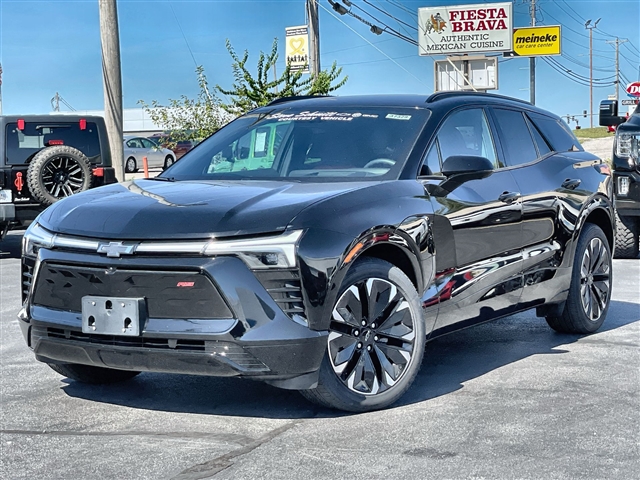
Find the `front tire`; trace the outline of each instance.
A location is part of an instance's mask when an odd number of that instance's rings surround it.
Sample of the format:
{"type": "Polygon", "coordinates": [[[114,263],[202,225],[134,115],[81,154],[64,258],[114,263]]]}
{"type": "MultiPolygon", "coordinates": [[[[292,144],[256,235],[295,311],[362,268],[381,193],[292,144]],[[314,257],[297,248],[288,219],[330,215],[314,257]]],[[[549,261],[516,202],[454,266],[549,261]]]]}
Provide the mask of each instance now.
{"type": "Polygon", "coordinates": [[[165,170],[175,163],[175,159],[170,155],[167,155],[164,162],[164,166],[163,169],[165,169],[165,170]]]}
{"type": "Polygon", "coordinates": [[[141,373],[136,371],[120,370],[92,366],[79,364],[58,364],[48,363],[49,367],[58,373],[68,378],[82,383],[95,384],[108,384],[120,382],[128,380],[141,373]]]}
{"type": "Polygon", "coordinates": [[[633,259],[637,258],[639,252],[638,223],[635,217],[621,217],[616,213],[616,227],[615,244],[614,257],[622,259],[633,259]]]}
{"type": "Polygon", "coordinates": [[[560,316],[547,316],[546,320],[550,327],[559,332],[564,333],[589,334],[598,330],[604,321],[610,304],[612,279],[612,263],[610,246],[601,228],[593,224],[586,224],[579,238],[574,258],[572,276],[567,300],[560,316]]]}
{"type": "Polygon", "coordinates": [[[399,399],[411,385],[421,365],[426,342],[425,325],[417,292],[409,278],[398,267],[379,259],[367,258],[359,261],[351,267],[346,276],[333,309],[329,331],[327,351],[320,367],[318,388],[300,391],[304,397],[313,402],[326,407],[355,412],[362,412],[385,408],[399,399]]]}

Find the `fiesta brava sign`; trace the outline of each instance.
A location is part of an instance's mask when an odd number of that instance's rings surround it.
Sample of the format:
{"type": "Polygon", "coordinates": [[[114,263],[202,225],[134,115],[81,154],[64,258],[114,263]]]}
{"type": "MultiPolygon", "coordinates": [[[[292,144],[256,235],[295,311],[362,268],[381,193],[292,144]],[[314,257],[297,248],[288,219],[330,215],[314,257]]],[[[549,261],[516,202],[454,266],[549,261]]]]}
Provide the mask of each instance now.
{"type": "Polygon", "coordinates": [[[507,3],[492,3],[439,7],[427,7],[418,9],[419,34],[419,55],[444,55],[456,53],[475,53],[512,51],[513,24],[512,3],[507,3]]]}

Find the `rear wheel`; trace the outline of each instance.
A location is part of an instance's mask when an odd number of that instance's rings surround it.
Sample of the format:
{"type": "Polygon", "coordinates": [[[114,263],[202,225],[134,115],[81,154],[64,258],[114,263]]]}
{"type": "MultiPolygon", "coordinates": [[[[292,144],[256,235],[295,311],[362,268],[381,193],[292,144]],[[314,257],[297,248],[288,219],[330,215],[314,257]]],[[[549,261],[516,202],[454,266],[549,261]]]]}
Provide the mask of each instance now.
{"type": "Polygon", "coordinates": [[[623,259],[634,258],[638,256],[639,250],[638,223],[635,217],[620,217],[616,212],[616,227],[615,244],[614,257],[623,259]]]}
{"type": "Polygon", "coordinates": [[[125,172],[128,173],[133,173],[137,172],[138,169],[136,159],[133,157],[129,157],[126,162],[125,165],[125,172]]]}
{"type": "Polygon", "coordinates": [[[320,368],[318,385],[315,389],[300,391],[306,398],[320,405],[347,411],[361,412],[383,408],[398,400],[411,385],[420,367],[425,347],[425,325],[416,289],[410,280],[400,269],[385,261],[377,259],[363,259],[351,267],[346,276],[332,312],[327,351],[320,368]]]}
{"type": "Polygon", "coordinates": [[[545,317],[548,323],[555,331],[566,333],[592,333],[598,330],[604,321],[608,310],[611,296],[612,272],[612,262],[609,244],[602,230],[594,224],[586,224],[579,238],[574,259],[572,277],[568,297],[561,315],[545,317]]]}
{"type": "Polygon", "coordinates": [[[82,383],[97,384],[107,384],[120,382],[128,380],[141,373],[136,371],[120,370],[77,364],[56,364],[50,363],[48,366],[61,375],[82,383]]]}
{"type": "Polygon", "coordinates": [[[164,169],[166,169],[172,165],[175,161],[175,160],[171,155],[167,155],[164,162],[164,169]]]}

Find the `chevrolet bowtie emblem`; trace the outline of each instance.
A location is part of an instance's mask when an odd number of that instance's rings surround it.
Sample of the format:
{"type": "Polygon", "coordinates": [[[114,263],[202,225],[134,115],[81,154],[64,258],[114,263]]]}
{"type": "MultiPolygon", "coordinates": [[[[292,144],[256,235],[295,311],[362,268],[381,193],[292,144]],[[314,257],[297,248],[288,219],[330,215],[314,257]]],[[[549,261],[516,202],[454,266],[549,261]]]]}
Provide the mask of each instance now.
{"type": "Polygon", "coordinates": [[[128,244],[126,245],[122,242],[110,242],[108,243],[99,243],[97,250],[98,253],[106,253],[108,257],[116,258],[121,256],[122,254],[129,255],[133,254],[138,244],[128,244]]]}

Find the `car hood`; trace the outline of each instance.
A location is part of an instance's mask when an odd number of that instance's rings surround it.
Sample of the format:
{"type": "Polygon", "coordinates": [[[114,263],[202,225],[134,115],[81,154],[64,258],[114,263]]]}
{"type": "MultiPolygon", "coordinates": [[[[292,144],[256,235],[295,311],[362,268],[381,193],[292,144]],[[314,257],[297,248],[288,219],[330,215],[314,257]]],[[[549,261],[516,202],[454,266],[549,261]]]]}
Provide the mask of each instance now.
{"type": "Polygon", "coordinates": [[[284,230],[300,211],[314,203],[357,188],[355,184],[320,184],[261,181],[244,182],[196,181],[167,182],[152,180],[136,180],[129,182],[110,185],[82,192],[55,203],[41,214],[37,222],[52,232],[89,237],[111,239],[139,239],[204,238],[212,234],[220,236],[250,235],[284,230]]]}

